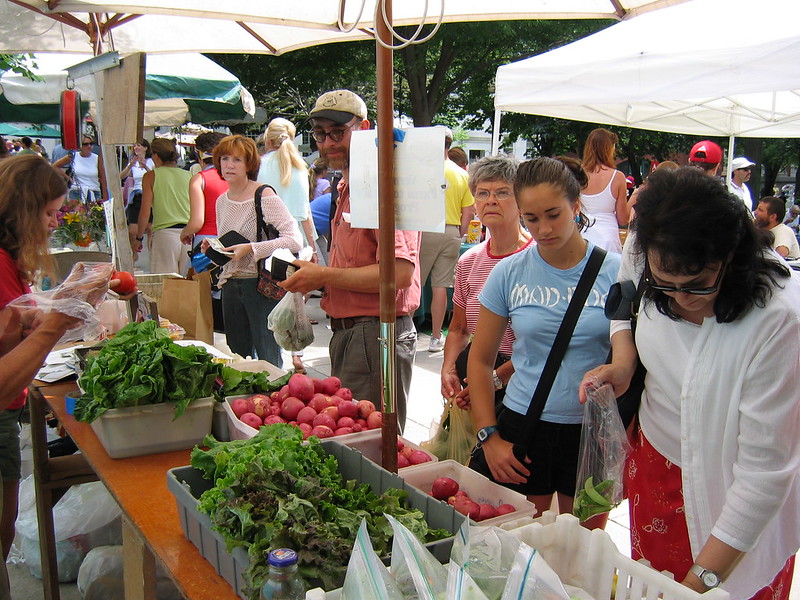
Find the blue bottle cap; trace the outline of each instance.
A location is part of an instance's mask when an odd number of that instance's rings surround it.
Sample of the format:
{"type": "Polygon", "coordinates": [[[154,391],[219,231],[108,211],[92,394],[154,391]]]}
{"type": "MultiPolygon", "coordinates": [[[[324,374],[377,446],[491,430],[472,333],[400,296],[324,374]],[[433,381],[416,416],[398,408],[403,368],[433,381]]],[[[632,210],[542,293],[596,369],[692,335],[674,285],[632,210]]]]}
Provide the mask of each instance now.
{"type": "Polygon", "coordinates": [[[294,550],[288,549],[277,549],[269,552],[268,559],[268,564],[277,567],[287,567],[296,564],[298,560],[298,555],[294,550]]]}

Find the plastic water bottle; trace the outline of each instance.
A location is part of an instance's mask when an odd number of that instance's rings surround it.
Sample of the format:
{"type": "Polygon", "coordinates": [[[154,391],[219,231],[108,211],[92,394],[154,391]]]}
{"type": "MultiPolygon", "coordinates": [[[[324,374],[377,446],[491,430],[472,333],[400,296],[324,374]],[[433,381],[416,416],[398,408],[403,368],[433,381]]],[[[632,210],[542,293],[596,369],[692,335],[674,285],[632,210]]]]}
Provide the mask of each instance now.
{"type": "Polygon", "coordinates": [[[269,572],[268,576],[264,583],[260,596],[261,600],[305,600],[305,587],[297,572],[297,565],[298,557],[296,551],[289,549],[277,549],[270,552],[268,556],[269,572]]]}

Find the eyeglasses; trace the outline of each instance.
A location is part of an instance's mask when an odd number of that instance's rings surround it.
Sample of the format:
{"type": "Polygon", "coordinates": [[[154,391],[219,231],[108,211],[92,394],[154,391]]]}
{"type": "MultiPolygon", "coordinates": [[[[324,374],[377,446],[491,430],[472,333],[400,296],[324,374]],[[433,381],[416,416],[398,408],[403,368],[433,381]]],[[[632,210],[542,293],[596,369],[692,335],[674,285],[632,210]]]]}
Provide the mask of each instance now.
{"type": "Polygon", "coordinates": [[[357,122],[343,129],[334,129],[328,132],[317,130],[311,132],[311,136],[317,143],[321,144],[325,142],[328,137],[331,141],[335,143],[341,142],[345,136],[347,132],[354,128],[356,126],[361,124],[357,122]]]}
{"type": "Polygon", "coordinates": [[[92,144],[92,142],[84,142],[83,141],[82,146],[91,146],[92,144]]]}
{"type": "Polygon", "coordinates": [[[712,286],[708,287],[675,287],[656,284],[653,279],[648,260],[646,258],[645,263],[644,281],[651,289],[666,293],[682,293],[694,295],[709,295],[715,293],[718,289],[728,264],[727,261],[722,265],[712,286]]]}
{"type": "Polygon", "coordinates": [[[502,202],[509,199],[513,196],[513,192],[506,190],[493,191],[485,190],[478,190],[474,196],[476,200],[488,201],[492,195],[493,195],[498,202],[502,202]]]}

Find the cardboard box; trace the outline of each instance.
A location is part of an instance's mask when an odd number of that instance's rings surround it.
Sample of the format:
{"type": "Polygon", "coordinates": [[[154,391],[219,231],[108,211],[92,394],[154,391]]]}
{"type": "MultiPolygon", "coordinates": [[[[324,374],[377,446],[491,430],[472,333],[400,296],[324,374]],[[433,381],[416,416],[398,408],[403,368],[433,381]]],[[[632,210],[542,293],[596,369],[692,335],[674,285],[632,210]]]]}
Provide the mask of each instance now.
{"type": "Polygon", "coordinates": [[[182,417],[174,419],[175,403],[163,403],[108,410],[90,425],[111,458],[123,458],[190,448],[199,443],[211,430],[214,400],[210,398],[200,398],[190,403],[182,417]]]}

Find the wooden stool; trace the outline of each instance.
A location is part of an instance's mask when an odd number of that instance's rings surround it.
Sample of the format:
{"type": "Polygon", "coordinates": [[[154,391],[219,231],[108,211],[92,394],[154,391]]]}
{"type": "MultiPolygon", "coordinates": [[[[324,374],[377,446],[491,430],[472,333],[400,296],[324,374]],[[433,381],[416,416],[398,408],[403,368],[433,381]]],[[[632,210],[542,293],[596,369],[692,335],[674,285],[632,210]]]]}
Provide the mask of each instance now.
{"type": "Polygon", "coordinates": [[[29,388],[28,398],[31,426],[31,437],[34,467],[34,480],[44,594],[44,600],[60,600],[60,596],[53,515],[52,510],[56,503],[72,485],[99,480],[83,455],[79,454],[54,458],[50,458],[48,453],[46,427],[47,401],[39,389],[32,384],[29,388]]]}

